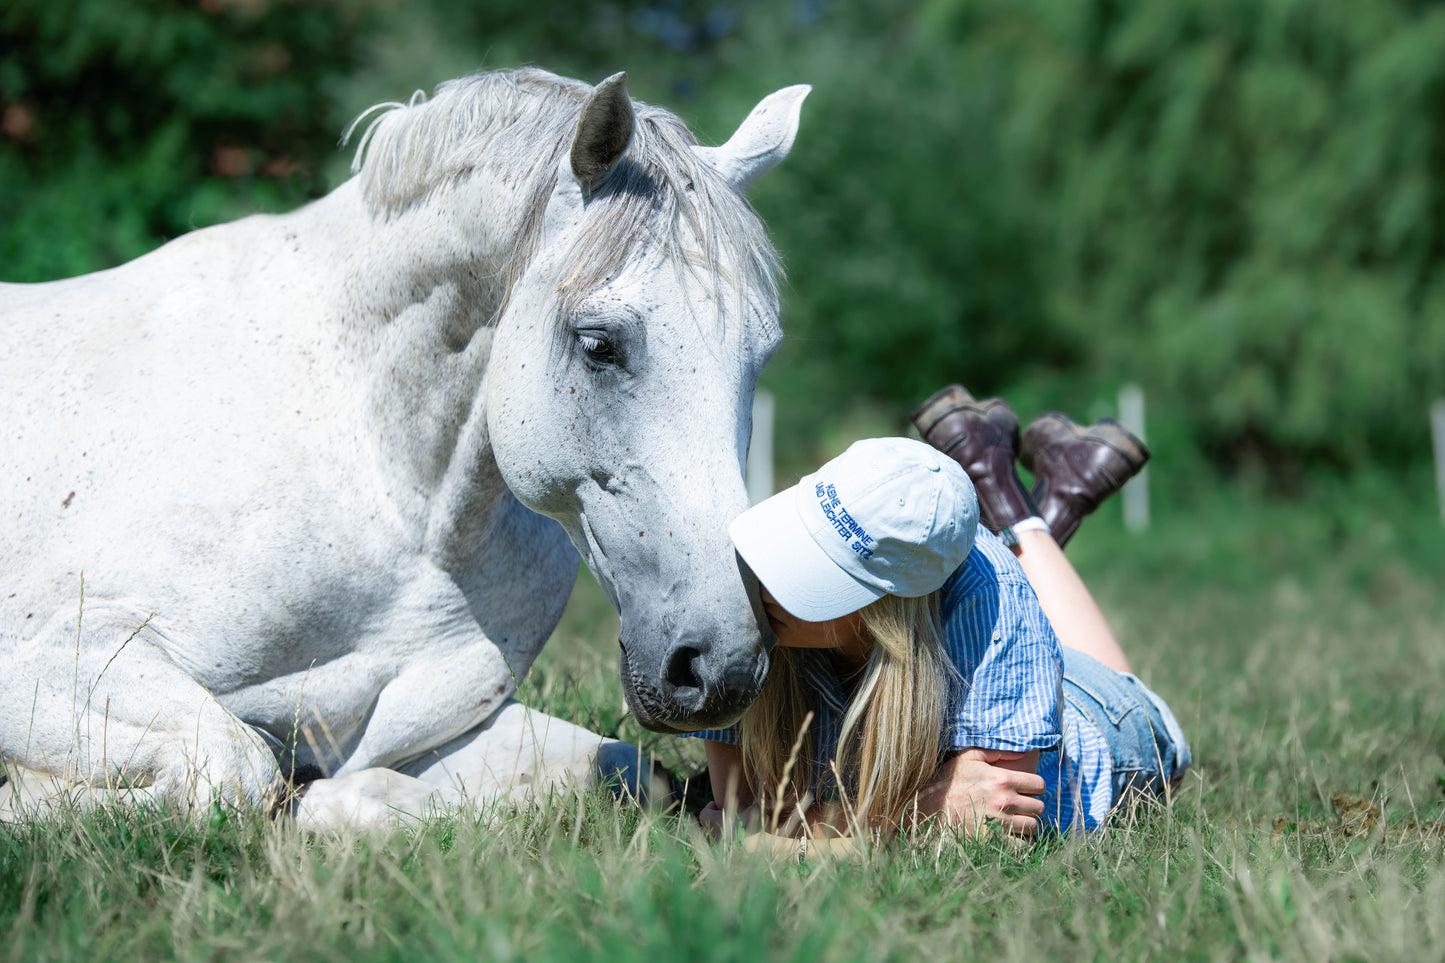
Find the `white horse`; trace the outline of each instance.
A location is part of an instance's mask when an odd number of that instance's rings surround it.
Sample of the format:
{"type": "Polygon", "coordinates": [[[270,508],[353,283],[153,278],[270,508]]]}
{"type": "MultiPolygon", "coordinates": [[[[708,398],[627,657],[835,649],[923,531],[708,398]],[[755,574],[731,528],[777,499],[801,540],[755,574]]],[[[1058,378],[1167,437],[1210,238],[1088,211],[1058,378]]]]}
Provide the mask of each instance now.
{"type": "MultiPolygon", "coordinates": [[[[773,250],[742,189],[790,150],[806,86],[768,96],[723,147],[702,148],[673,114],[629,100],[621,73],[594,88],[534,69],[472,75],[382,114],[362,136],[354,179],[299,211],[198,230],[122,267],[60,282],[0,286],[0,761],[52,790],[117,787],[192,803],[264,797],[280,773],[312,767],[341,778],[382,766],[441,784],[478,786],[501,753],[535,751],[550,735],[515,747],[517,732],[539,730],[509,698],[559,620],[582,555],[621,614],[621,678],[635,716],[657,732],[729,724],[759,691],[771,643],[753,580],[739,570],[725,527],[747,505],[742,478],[756,377],[780,338],[773,250]]],[[[591,764],[599,739],[542,717],[563,745],[563,770],[591,764]]]]}

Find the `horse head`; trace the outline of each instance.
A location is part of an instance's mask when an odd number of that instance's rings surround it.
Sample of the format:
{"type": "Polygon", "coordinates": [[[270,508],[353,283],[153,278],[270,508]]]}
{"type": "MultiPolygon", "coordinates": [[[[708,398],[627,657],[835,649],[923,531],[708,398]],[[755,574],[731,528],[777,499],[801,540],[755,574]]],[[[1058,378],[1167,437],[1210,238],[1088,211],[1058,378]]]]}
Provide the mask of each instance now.
{"type": "Polygon", "coordinates": [[[620,614],[621,677],[629,703],[641,723],[657,731],[686,731],[731,724],[756,695],[765,679],[772,642],[753,578],[743,570],[728,539],[727,524],[748,505],[742,474],[751,432],[751,406],[758,375],[780,340],[774,256],[760,222],[742,194],[748,182],[787,155],[807,86],[785,88],[762,101],[725,145],[702,148],[672,114],[629,101],[622,73],[593,88],[581,104],[571,141],[556,152],[555,182],[538,210],[525,259],[511,285],[495,331],[486,385],[488,427],[498,467],[512,492],[526,507],[559,520],[620,614]]]}

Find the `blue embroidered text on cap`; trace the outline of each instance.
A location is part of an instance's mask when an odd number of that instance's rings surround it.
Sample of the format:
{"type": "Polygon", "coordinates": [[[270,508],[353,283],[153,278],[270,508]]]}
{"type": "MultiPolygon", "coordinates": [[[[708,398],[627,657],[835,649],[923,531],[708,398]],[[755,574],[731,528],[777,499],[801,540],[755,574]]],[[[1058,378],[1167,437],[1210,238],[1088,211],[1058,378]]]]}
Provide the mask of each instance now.
{"type": "Polygon", "coordinates": [[[868,558],[874,553],[870,547],[874,540],[841,506],[841,502],[834,485],[825,485],[819,481],[815,488],[815,494],[819,499],[820,506],[825,516],[845,542],[852,540],[849,547],[862,558],[868,558]]]}

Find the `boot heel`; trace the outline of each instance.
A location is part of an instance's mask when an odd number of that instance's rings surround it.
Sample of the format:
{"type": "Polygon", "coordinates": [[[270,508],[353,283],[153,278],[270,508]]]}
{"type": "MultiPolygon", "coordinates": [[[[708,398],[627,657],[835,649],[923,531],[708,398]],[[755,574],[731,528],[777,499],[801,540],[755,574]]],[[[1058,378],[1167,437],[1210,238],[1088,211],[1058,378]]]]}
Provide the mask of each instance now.
{"type": "Polygon", "coordinates": [[[911,415],[911,421],[926,440],[929,433],[941,420],[962,407],[975,401],[972,395],[959,384],[951,384],[936,392],[916,408],[911,415]]]}
{"type": "Polygon", "coordinates": [[[1119,422],[1110,418],[1103,418],[1083,433],[1083,437],[1106,444],[1120,454],[1129,464],[1132,474],[1136,474],[1151,457],[1151,452],[1142,440],[1129,431],[1119,422]]]}

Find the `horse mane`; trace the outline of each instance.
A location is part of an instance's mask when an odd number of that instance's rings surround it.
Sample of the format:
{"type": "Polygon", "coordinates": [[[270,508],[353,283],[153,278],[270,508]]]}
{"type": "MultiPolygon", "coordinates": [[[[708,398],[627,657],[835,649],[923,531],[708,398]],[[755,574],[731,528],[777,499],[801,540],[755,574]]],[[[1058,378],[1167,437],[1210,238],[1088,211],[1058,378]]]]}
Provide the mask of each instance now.
{"type": "MultiPolygon", "coordinates": [[[[418,90],[409,103],[380,103],[359,115],[343,136],[344,143],[364,118],[380,110],[360,138],[351,169],[359,174],[364,198],[374,216],[391,217],[418,203],[434,191],[482,169],[505,173],[527,199],[512,255],[503,267],[504,295],[492,320],[501,315],[513,286],[537,248],[546,209],[590,85],[531,67],[480,73],[440,84],[431,100],[418,90]]],[[[725,285],[741,307],[750,292],[776,304],[780,266],[761,221],[744,195],[691,149],[698,141],[678,117],[665,109],[635,101],[636,129],[626,155],[588,202],[587,221],[569,259],[572,265],[563,288],[563,316],[574,310],[578,302],[624,269],[638,240],[651,235],[674,263],[709,272],[716,280],[720,316],[725,285]]]]}

